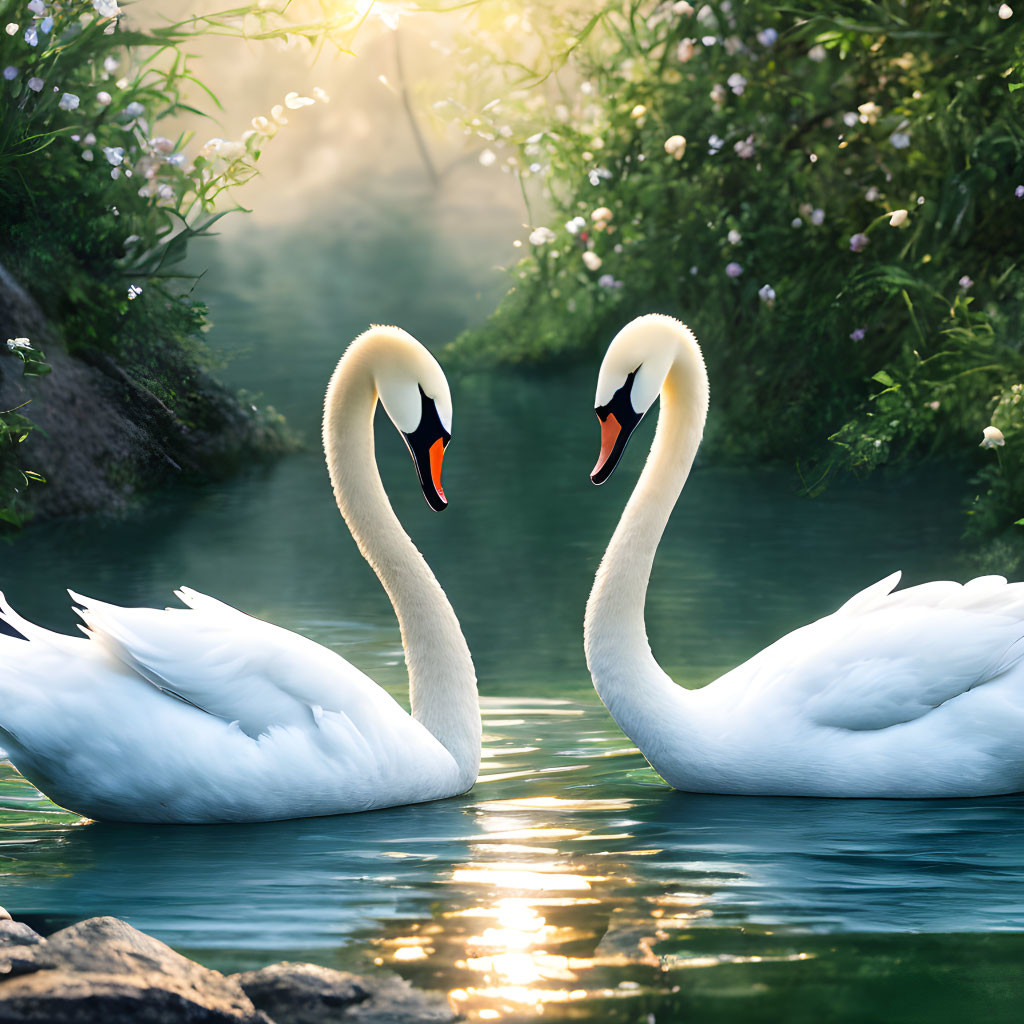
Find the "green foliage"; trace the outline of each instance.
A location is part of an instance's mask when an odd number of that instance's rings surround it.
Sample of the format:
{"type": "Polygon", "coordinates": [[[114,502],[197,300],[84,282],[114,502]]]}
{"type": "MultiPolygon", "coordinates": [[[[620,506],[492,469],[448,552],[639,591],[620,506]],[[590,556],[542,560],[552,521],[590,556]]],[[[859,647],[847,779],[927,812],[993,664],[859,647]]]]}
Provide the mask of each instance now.
{"type": "Polygon", "coordinates": [[[1018,267],[1024,224],[1024,93],[1009,88],[1024,79],[1024,28],[1019,17],[999,20],[994,7],[930,0],[777,6],[766,3],[632,3],[532,5],[524,15],[546,44],[531,66],[504,61],[506,93],[493,103],[503,42],[481,31],[463,45],[486,50],[452,109],[484,139],[498,166],[542,182],[553,216],[533,226],[528,254],[513,271],[513,290],[486,325],[459,338],[451,352],[466,364],[537,363],[574,356],[597,359],[616,328],[641,311],[681,315],[703,342],[713,382],[714,439],[721,451],[746,458],[811,460],[810,488],[838,468],[859,469],[942,454],[981,471],[974,521],[989,532],[1024,516],[1024,501],[1010,481],[1024,479],[1024,436],[1008,435],[1000,470],[977,445],[1001,395],[1024,378],[1021,351],[1024,291],[1018,267]]]}
{"type": "MultiPolygon", "coordinates": [[[[199,93],[205,105],[220,107],[216,98],[194,74],[184,46],[207,32],[250,41],[302,36],[316,50],[329,43],[344,51],[362,19],[355,3],[308,0],[245,3],[228,10],[144,29],[131,25],[115,0],[65,0],[59,2],[0,0],[0,151],[0,262],[32,293],[71,351],[85,358],[126,367],[136,383],[160,401],[186,426],[200,426],[204,415],[197,379],[207,359],[198,333],[205,327],[205,307],[193,301],[178,269],[193,241],[208,234],[225,211],[213,212],[229,191],[253,177],[262,148],[285,120],[282,106],[253,120],[253,128],[236,141],[213,138],[189,157],[192,133],[161,137],[156,126],[169,117],[202,120],[207,116],[189,102],[188,93],[199,93]]],[[[11,521],[10,502],[23,484],[15,444],[31,426],[21,413],[7,423],[0,458],[0,502],[11,521]]],[[[313,99],[291,94],[284,103],[295,108],[313,103],[313,99]]],[[[43,365],[26,361],[26,375],[43,365]]]]}
{"type": "MultiPolygon", "coordinates": [[[[0,410],[0,522],[15,526],[23,525],[23,513],[19,506],[19,496],[31,482],[45,482],[38,473],[20,468],[13,454],[17,446],[25,440],[34,428],[34,424],[18,409],[0,410]]],[[[32,346],[28,338],[7,339],[5,350],[22,362],[22,374],[27,377],[42,376],[51,371],[42,352],[32,346]]]]}

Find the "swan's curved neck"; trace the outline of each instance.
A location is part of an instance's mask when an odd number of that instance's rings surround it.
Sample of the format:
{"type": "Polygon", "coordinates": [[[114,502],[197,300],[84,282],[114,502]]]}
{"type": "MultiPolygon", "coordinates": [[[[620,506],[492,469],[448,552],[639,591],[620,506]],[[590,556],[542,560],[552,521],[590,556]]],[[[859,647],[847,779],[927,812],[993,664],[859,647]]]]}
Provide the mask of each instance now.
{"type": "Polygon", "coordinates": [[[373,337],[351,346],[338,365],[327,391],[322,437],[336,502],[361,552],[384,586],[398,617],[408,669],[412,715],[452,753],[468,788],[476,781],[480,762],[481,728],[475,670],[456,615],[429,566],[402,527],[389,502],[376,466],[373,423],[378,397],[373,372],[373,337]]]}
{"type": "Polygon", "coordinates": [[[701,440],[708,407],[707,375],[700,350],[688,329],[673,328],[678,348],[662,387],[660,415],[650,455],[600,564],[587,606],[584,631],[586,658],[598,693],[623,730],[635,741],[640,733],[648,738],[664,728],[665,701],[685,700],[688,695],[665,674],[652,655],[646,632],[644,611],[647,589],[657,547],[676,501],[687,478],[701,440]]]}

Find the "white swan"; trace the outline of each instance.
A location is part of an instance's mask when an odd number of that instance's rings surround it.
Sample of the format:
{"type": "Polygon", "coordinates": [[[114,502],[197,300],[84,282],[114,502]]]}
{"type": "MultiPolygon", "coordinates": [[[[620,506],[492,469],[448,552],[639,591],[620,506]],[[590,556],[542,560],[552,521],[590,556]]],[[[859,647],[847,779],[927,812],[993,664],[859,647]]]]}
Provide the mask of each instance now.
{"type": "Polygon", "coordinates": [[[427,564],[400,525],[384,492],[374,457],[373,420],[378,398],[410,447],[428,504],[439,510],[447,505],[440,484],[442,458],[451,433],[451,397],[442,369],[423,346],[398,328],[375,327],[357,338],[343,354],[327,390],[323,435],[336,501],[360,549],[386,589],[397,613],[408,665],[412,715],[354,665],[312,641],[188,589],[177,592],[189,609],[124,609],[74,595],[88,639],[54,633],[25,621],[0,597],[0,615],[26,639],[0,635],[0,744],[20,771],[55,802],[88,817],[103,820],[188,823],[257,821],[351,812],[449,797],[471,789],[480,765],[481,725],[474,667],[454,612],[427,564]]]}
{"type": "Polygon", "coordinates": [[[615,720],[667,783],[680,790],[729,794],[915,798],[992,795],[1024,790],[1024,585],[990,575],[967,583],[935,582],[893,593],[898,572],[853,597],[836,612],[793,632],[703,689],[689,691],[674,684],[653,658],[644,627],[644,602],[655,551],[700,444],[708,405],[708,383],[701,351],[690,329],[669,316],[650,315],[631,322],[613,340],[601,366],[596,396],[603,446],[591,479],[600,484],[610,475],[633,429],[660,394],[661,410],[650,456],[600,564],[585,615],[585,652],[594,685],[615,720]]]}

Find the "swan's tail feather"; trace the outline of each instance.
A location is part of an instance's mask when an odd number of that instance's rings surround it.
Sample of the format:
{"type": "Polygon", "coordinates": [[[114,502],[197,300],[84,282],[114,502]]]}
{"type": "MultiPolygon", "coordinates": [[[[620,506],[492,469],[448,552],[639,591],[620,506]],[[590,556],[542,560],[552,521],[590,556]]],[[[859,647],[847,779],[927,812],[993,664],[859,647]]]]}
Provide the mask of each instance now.
{"type": "MultiPolygon", "coordinates": [[[[0,619],[16,632],[18,637],[3,635],[0,640],[21,643],[25,641],[45,644],[50,647],[69,651],[68,644],[78,645],[82,642],[76,638],[52,631],[31,622],[15,611],[2,593],[0,593],[0,619]]],[[[80,649],[76,646],[72,649],[76,651],[80,649]]]]}

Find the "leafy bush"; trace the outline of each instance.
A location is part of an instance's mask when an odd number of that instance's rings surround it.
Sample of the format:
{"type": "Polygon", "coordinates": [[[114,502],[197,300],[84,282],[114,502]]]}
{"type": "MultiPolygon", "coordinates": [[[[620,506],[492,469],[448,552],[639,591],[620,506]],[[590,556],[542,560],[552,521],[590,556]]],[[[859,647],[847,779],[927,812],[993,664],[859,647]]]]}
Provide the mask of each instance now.
{"type": "MultiPolygon", "coordinates": [[[[186,99],[188,91],[201,93],[206,104],[220,105],[192,72],[183,45],[208,31],[240,39],[269,39],[302,36],[317,48],[328,42],[345,49],[360,21],[355,3],[247,3],[223,12],[142,29],[129,25],[116,0],[0,0],[0,163],[0,259],[33,294],[73,352],[93,358],[118,360],[184,423],[193,423],[203,412],[192,383],[206,362],[199,332],[205,327],[205,311],[175,275],[192,241],[208,234],[223,212],[213,212],[228,191],[253,176],[263,146],[287,120],[286,114],[315,100],[292,93],[265,116],[258,116],[240,140],[211,139],[190,158],[186,152],[193,135],[160,136],[158,122],[184,116],[198,121],[206,116],[186,99]]],[[[16,450],[8,442],[0,453],[0,516],[17,518],[10,505],[17,484],[24,484],[14,456],[16,450]]],[[[25,412],[4,413],[7,442],[31,427],[25,412]]]]}
{"type": "Polygon", "coordinates": [[[1008,419],[1000,471],[977,449],[983,430],[1024,375],[1021,352],[1024,288],[1018,268],[1024,220],[1024,29],[1009,8],[928,0],[778,6],[764,2],[632,3],[534,5],[518,12],[541,41],[532,62],[512,61],[505,35],[479,24],[461,43],[476,65],[448,108],[485,141],[484,162],[542,182],[553,216],[531,226],[528,255],[513,270],[514,287],[486,326],[458,338],[450,354],[465,364],[543,364],[565,358],[597,358],[616,328],[638,313],[657,310],[679,315],[693,326],[704,345],[713,383],[713,440],[721,451],[746,458],[818,460],[811,486],[836,467],[861,469],[940,453],[982,470],[976,520],[983,533],[995,532],[1024,515],[1018,480],[1024,479],[1024,431],[1008,419]]]}

